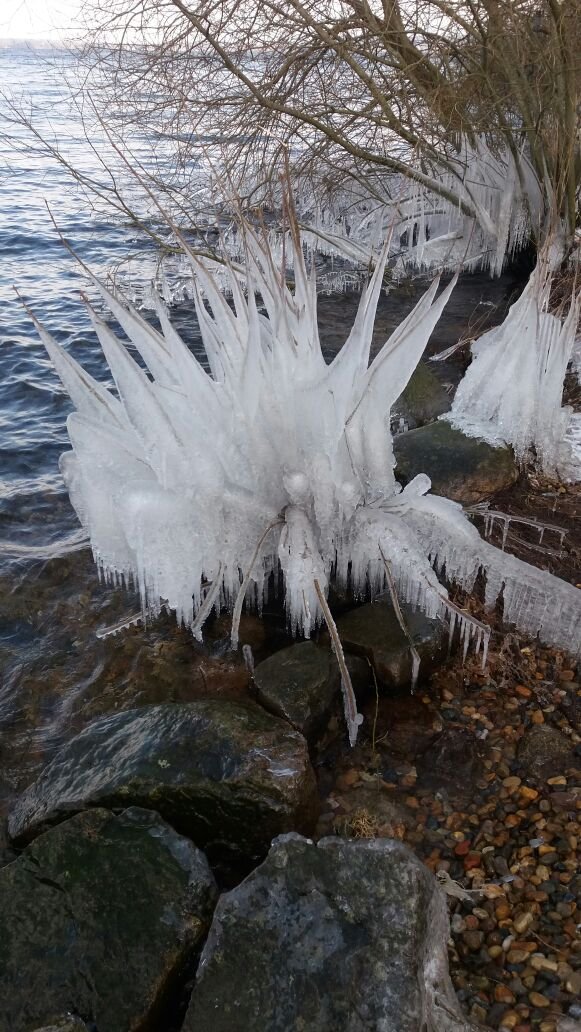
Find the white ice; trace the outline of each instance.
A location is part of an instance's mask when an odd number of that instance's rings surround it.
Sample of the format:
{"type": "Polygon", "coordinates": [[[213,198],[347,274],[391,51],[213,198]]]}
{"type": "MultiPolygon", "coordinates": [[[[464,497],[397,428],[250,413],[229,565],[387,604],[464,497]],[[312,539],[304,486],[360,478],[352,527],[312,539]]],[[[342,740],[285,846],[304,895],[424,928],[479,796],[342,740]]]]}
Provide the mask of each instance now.
{"type": "MultiPolygon", "coordinates": [[[[385,590],[387,563],[400,598],[434,617],[446,615],[460,624],[463,641],[486,649],[490,630],[454,606],[433,570],[445,564],[447,577],[470,589],[481,564],[488,572],[487,601],[493,605],[504,584],[505,616],[526,631],[578,652],[581,645],[580,592],[484,543],[457,504],[429,495],[430,479],[420,474],[402,491],[395,478],[389,411],[407,382],[454,287],[455,279],[439,294],[436,280],[370,363],[372,332],[388,249],[385,245],[362,295],[352,332],[330,366],[323,360],[317,326],[317,292],[314,274],[307,271],[297,225],[292,222],[286,250],[292,252],[295,288],[291,291],[265,237],[243,223],[245,247],[244,278],[231,266],[224,266],[232,304],[225,299],[211,264],[189,253],[196,285],[195,307],[211,373],[207,373],[173,329],[163,302],[156,298],[162,333],[99,283],[104,300],[147,365],[144,372],[104,319],[90,308],[90,315],[115,381],[118,397],[91,378],[37,323],[39,332],[76,409],[67,422],[72,450],[62,455],[61,468],[80,521],[89,534],[96,561],[106,578],[136,584],[145,614],[157,614],[166,603],[197,637],[212,609],[230,608],[234,613],[232,638],[235,644],[243,602],[262,608],[272,575],[282,574],[289,627],[307,637],[323,619],[333,628],[325,599],[331,579],[351,586],[358,597],[385,590]]],[[[343,684],[350,741],[355,741],[360,720],[348,682],[343,684]]],[[[340,642],[333,642],[340,663],[340,642]]]]}

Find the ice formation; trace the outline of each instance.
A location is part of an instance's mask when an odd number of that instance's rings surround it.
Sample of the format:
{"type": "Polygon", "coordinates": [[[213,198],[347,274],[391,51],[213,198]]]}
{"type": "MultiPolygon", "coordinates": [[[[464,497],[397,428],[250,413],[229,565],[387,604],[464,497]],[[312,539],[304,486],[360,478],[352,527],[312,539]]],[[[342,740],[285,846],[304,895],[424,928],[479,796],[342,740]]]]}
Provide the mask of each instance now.
{"type": "MultiPolygon", "coordinates": [[[[377,252],[377,244],[391,235],[392,276],[409,275],[410,268],[429,270],[455,270],[461,263],[465,269],[486,268],[494,275],[500,274],[508,257],[518,251],[541,228],[545,206],[542,188],[524,150],[516,159],[509,149],[500,145],[494,149],[483,135],[472,139],[460,137],[456,148],[446,155],[446,169],[427,175],[425,166],[421,165],[422,183],[395,175],[378,175],[360,180],[356,174],[340,189],[335,186],[329,195],[319,183],[297,184],[298,204],[303,224],[308,228],[307,240],[319,252],[340,256],[353,268],[365,268],[377,252]]],[[[347,276],[346,270],[334,270],[335,282],[347,276]]]]}
{"type": "Polygon", "coordinates": [[[542,470],[578,479],[581,474],[581,426],[571,408],[562,405],[563,386],[567,367],[572,358],[581,309],[581,291],[573,292],[568,312],[564,319],[547,312],[553,276],[550,252],[546,249],[539,253],[538,262],[522,294],[511,307],[503,323],[483,334],[472,346],[472,362],[458,387],[451,410],[445,418],[468,435],[479,437],[493,445],[511,444],[519,461],[534,459],[542,470]]]}
{"type": "Polygon", "coordinates": [[[294,290],[289,288],[264,236],[245,224],[245,273],[226,265],[232,304],[220,289],[211,264],[189,253],[194,273],[196,310],[210,372],[206,372],[173,328],[162,300],[155,298],[161,332],[96,280],[108,308],[141,355],[143,369],[101,316],[89,307],[90,316],[114,378],[118,396],[93,379],[36,321],[38,331],[76,409],[67,420],[72,449],[61,457],[61,469],[80,521],[89,533],[96,562],[107,579],[137,584],[144,613],[155,615],[166,604],[197,638],[212,610],[227,607],[233,611],[232,644],[237,645],[239,617],[244,600],[260,608],[272,584],[282,578],[289,627],[307,637],[323,619],[328,623],[341,671],[349,736],[354,743],[360,719],[326,598],[331,578],[362,596],[391,589],[404,601],[458,625],[465,650],[471,640],[485,651],[490,630],[454,605],[434,572],[445,566],[447,578],[471,589],[481,565],[487,570],[486,600],[491,606],[504,587],[504,616],[525,630],[576,652],[581,646],[580,593],[574,588],[507,555],[482,540],[457,503],[429,495],[430,480],[422,473],[402,490],[395,479],[389,409],[404,388],[453,289],[454,279],[439,295],[437,278],[370,363],[373,324],[387,256],[386,244],[362,296],[349,338],[329,366],[325,363],[318,340],[315,273],[307,271],[296,223],[292,223],[286,247],[293,252],[294,290]]]}

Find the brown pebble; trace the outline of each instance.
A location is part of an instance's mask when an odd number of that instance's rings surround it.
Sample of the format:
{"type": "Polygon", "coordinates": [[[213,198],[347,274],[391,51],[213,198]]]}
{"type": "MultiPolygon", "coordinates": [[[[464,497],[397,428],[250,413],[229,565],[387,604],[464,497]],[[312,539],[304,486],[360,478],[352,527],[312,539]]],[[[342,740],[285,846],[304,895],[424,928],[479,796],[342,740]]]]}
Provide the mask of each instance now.
{"type": "Polygon", "coordinates": [[[541,954],[535,954],[530,957],[530,965],[534,970],[539,971],[545,970],[555,972],[558,966],[557,962],[553,961],[541,954]]]}
{"type": "Polygon", "coordinates": [[[507,959],[509,963],[514,964],[520,964],[525,963],[528,959],[529,955],[527,951],[516,949],[511,949],[507,954],[507,959]]]}
{"type": "Polygon", "coordinates": [[[531,720],[533,724],[538,725],[544,724],[544,716],[542,710],[535,710],[531,716],[531,720]]]}
{"type": "Polygon", "coordinates": [[[529,911],[525,911],[516,917],[513,922],[513,927],[518,934],[522,934],[524,932],[530,927],[534,920],[533,914],[529,911]]]}
{"type": "Polygon", "coordinates": [[[533,991],[529,995],[529,1000],[534,1007],[541,1008],[549,1007],[551,1003],[550,999],[538,992],[533,991]]]}
{"type": "Polygon", "coordinates": [[[519,1014],[515,1011],[506,1011],[503,1015],[501,1020],[501,1024],[500,1028],[503,1029],[513,1030],[518,1024],[520,1020],[519,1014]]]}
{"type": "Polygon", "coordinates": [[[519,790],[519,798],[529,801],[533,801],[537,799],[539,795],[538,791],[528,786],[522,786],[519,790]]]}
{"type": "Polygon", "coordinates": [[[575,674],[573,670],[562,670],[559,675],[559,680],[562,682],[569,682],[575,680],[575,674]]]}
{"type": "Polygon", "coordinates": [[[501,983],[496,985],[494,992],[494,997],[497,1002],[510,1004],[514,1003],[516,998],[513,992],[504,984],[501,983]]]}

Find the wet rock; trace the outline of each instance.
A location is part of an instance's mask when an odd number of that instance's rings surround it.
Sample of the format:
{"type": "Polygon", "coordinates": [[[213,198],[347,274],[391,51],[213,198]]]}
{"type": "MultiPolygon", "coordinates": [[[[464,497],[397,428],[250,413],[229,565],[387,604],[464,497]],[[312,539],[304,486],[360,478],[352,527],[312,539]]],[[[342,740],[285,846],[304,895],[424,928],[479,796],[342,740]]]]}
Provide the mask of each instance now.
{"type": "Polygon", "coordinates": [[[466,436],[444,420],[439,420],[431,424],[394,437],[394,451],[396,459],[396,477],[404,485],[420,472],[426,473],[431,479],[433,492],[464,504],[469,505],[485,500],[495,493],[512,485],[517,480],[518,472],[512,451],[508,448],[493,448],[484,442],[466,436]]]}
{"type": "Polygon", "coordinates": [[[101,808],[80,814],[38,838],[16,861],[0,871],[0,1028],[10,1032],[31,1032],[40,1028],[76,1032],[86,1026],[72,1018],[55,1020],[55,1016],[73,1012],[92,1028],[112,1032],[152,1028],[161,1015],[172,1012],[180,981],[192,974],[202,941],[208,928],[217,893],[214,880],[203,854],[152,812],[132,808],[117,816],[101,808]]]}
{"type": "MultiPolygon", "coordinates": [[[[258,701],[272,713],[288,721],[310,741],[316,741],[326,726],[340,695],[340,675],[337,661],[329,648],[319,647],[311,640],[296,643],[275,653],[255,667],[254,678],[258,701]]],[[[346,661],[355,692],[366,690],[371,676],[369,665],[357,656],[347,656],[346,661]]]]}
{"type": "Polygon", "coordinates": [[[87,1032],[87,1025],[79,1018],[73,1015],[68,1015],[61,1018],[57,1018],[52,1021],[50,1025],[43,1025],[43,1027],[35,1029],[34,1032],[87,1032]]]}
{"type": "Polygon", "coordinates": [[[483,767],[478,741],[472,733],[461,728],[445,728],[430,747],[417,761],[418,774],[422,784],[454,791],[458,799],[465,799],[474,791],[474,787],[481,774],[483,767]]]}
{"type": "Polygon", "coordinates": [[[9,819],[9,832],[20,845],[72,813],[94,806],[113,808],[136,805],[156,810],[177,830],[207,850],[215,861],[263,857],[276,834],[295,829],[310,831],[317,817],[316,784],[303,736],[256,705],[228,700],[199,700],[189,704],[169,704],[127,711],[97,720],[64,746],[18,801],[9,819]]]}
{"type": "Polygon", "coordinates": [[[520,741],[517,754],[519,763],[529,774],[540,775],[547,773],[556,775],[573,765],[574,761],[572,745],[567,737],[557,729],[544,725],[534,725],[527,730],[520,741]]]}
{"type": "Polygon", "coordinates": [[[451,406],[451,400],[441,383],[426,363],[420,361],[404,390],[393,406],[392,417],[402,417],[410,430],[435,420],[441,415],[449,410],[451,406]]]}
{"type": "MultiPolygon", "coordinates": [[[[408,642],[400,627],[390,601],[379,600],[355,609],[339,618],[337,625],[340,638],[345,650],[353,652],[368,659],[372,664],[379,683],[394,689],[409,687],[411,680],[411,660],[408,642]]],[[[446,649],[444,625],[439,620],[431,619],[403,604],[402,609],[407,626],[421,659],[420,678],[428,673],[444,658],[446,649]]]]}
{"type": "Polygon", "coordinates": [[[215,1032],[303,1030],[310,1032],[382,1030],[412,1032],[428,1026],[436,1032],[458,1032],[474,1027],[461,1016],[448,978],[446,948],[448,922],[445,899],[425,866],[400,842],[376,839],[360,841],[326,838],[315,844],[294,834],[277,838],[265,862],[235,889],[221,897],[202,956],[183,1032],[211,1029],[215,1032]]]}
{"type": "Polygon", "coordinates": [[[340,686],[336,660],[328,650],[318,647],[311,641],[303,641],[281,650],[257,665],[253,674],[258,699],[263,706],[276,715],[285,719],[310,740],[316,737],[327,723],[340,686]]]}

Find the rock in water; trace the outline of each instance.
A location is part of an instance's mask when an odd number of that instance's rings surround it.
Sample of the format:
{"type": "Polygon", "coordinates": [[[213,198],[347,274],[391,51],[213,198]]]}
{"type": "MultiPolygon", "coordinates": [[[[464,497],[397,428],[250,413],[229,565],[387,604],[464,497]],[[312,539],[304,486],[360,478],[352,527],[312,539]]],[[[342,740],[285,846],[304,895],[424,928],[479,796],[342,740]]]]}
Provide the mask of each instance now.
{"type": "MultiPolygon", "coordinates": [[[[336,624],[344,649],[364,657],[370,662],[380,683],[394,689],[409,688],[412,675],[412,662],[408,641],[399,624],[391,601],[380,600],[361,606],[340,617],[336,624]]],[[[445,658],[447,645],[447,631],[442,621],[429,618],[406,604],[401,606],[406,624],[421,660],[420,678],[431,671],[435,663],[445,658]]]]}
{"type": "Polygon", "coordinates": [[[382,839],[367,840],[323,839],[317,845],[296,835],[286,835],[276,840],[265,862],[235,889],[221,897],[202,956],[183,1032],[280,1032],[301,1029],[305,1032],[404,1032],[464,1032],[474,1027],[461,1016],[448,976],[446,945],[449,932],[445,899],[427,868],[400,842],[382,839]]]}
{"type": "Polygon", "coordinates": [[[539,776],[543,774],[552,775],[558,775],[574,763],[574,753],[572,744],[564,734],[555,728],[546,725],[538,726],[532,725],[525,733],[518,744],[517,757],[520,764],[528,774],[539,776]]]}
{"type": "MultiPolygon", "coordinates": [[[[156,813],[132,808],[118,816],[101,809],[80,814],[41,836],[15,861],[0,871],[0,1028],[5,1032],[30,1032],[42,1026],[55,1028],[55,1015],[73,1011],[98,1032],[124,1032],[152,1027],[166,1009],[175,1007],[176,981],[193,970],[199,948],[209,925],[217,891],[205,857],[195,846],[172,830],[156,813]]],[[[76,1029],[72,1019],[69,1024],[56,1022],[56,1029],[76,1029]]]]}
{"type": "Polygon", "coordinates": [[[289,830],[311,831],[318,813],[316,786],[305,739],[285,722],[268,714],[257,705],[229,700],[200,700],[187,704],[166,704],[127,711],[97,720],[64,746],[18,801],[8,823],[11,836],[20,844],[75,812],[95,806],[114,808],[135,805],[158,811],[179,832],[188,836],[218,861],[250,860],[264,857],[274,836],[289,830]]]}
{"type": "Polygon", "coordinates": [[[475,504],[488,498],[495,493],[512,485],[518,477],[518,471],[511,448],[494,448],[478,439],[467,437],[443,419],[425,426],[394,437],[394,449],[397,479],[404,484],[412,480],[415,475],[422,472],[430,477],[433,493],[467,505],[475,504]]]}

